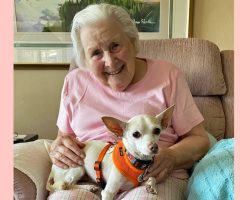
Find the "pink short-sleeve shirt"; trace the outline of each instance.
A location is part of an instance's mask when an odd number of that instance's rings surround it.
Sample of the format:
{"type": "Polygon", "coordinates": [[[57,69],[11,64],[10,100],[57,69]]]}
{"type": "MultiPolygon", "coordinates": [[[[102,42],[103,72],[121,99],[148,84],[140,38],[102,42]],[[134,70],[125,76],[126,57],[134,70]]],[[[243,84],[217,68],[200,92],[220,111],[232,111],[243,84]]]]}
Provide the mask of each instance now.
{"type": "MultiPolygon", "coordinates": [[[[139,114],[145,114],[156,115],[175,103],[175,107],[169,127],[160,134],[160,146],[170,146],[176,143],[179,137],[185,134],[204,120],[195,103],[183,74],[177,67],[172,64],[165,61],[146,59],[147,65],[147,72],[142,80],[129,86],[126,90],[121,92],[115,91],[97,81],[92,74],[88,70],[76,69],[70,72],[65,79],[62,91],[59,114],[57,124],[59,130],[65,133],[74,134],[80,141],[97,140],[109,141],[114,142],[116,138],[107,129],[104,125],[101,119],[102,116],[111,116],[126,121],[132,117],[139,114]]],[[[183,179],[188,178],[188,173],[184,170],[174,170],[170,176],[183,179]]]]}
{"type": "Polygon", "coordinates": [[[80,141],[95,140],[114,141],[115,137],[107,129],[104,125],[101,119],[102,116],[110,116],[118,118],[125,121],[134,116],[140,114],[144,114],[157,115],[165,109],[175,103],[174,113],[170,125],[160,136],[160,140],[169,146],[175,144],[180,136],[185,134],[204,120],[195,103],[183,74],[177,67],[172,64],[165,61],[146,59],[147,65],[147,72],[142,80],[129,86],[124,92],[114,91],[108,87],[98,82],[88,70],[76,69],[72,71],[66,76],[62,92],[59,114],[57,124],[59,130],[65,133],[70,133],[75,134],[80,141]]]}

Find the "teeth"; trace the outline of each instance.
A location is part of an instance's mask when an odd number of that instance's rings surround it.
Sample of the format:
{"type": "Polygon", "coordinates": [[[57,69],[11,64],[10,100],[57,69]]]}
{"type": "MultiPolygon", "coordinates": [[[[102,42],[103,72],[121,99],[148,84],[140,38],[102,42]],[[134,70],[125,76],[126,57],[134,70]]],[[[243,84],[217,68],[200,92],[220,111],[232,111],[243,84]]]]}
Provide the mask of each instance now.
{"type": "Polygon", "coordinates": [[[120,68],[114,71],[108,72],[109,71],[104,72],[109,75],[116,75],[117,74],[122,70],[123,66],[120,67],[120,68]]]}

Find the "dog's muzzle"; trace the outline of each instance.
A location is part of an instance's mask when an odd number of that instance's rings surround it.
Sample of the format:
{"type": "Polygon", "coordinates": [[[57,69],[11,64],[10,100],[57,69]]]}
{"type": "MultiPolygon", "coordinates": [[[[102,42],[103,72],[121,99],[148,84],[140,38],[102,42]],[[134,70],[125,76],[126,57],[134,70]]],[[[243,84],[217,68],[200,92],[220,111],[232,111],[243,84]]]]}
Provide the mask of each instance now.
{"type": "Polygon", "coordinates": [[[158,153],[159,148],[157,144],[155,142],[153,145],[149,145],[149,148],[151,152],[155,154],[158,153]]]}

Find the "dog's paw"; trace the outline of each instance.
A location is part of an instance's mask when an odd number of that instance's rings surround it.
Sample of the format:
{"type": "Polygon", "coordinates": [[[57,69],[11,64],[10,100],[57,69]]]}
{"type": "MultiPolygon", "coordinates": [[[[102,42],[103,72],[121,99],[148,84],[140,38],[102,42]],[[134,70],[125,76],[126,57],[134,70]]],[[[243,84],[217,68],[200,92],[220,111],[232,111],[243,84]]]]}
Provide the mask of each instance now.
{"type": "Polygon", "coordinates": [[[77,185],[73,185],[70,189],[81,189],[94,193],[98,193],[100,189],[100,187],[93,185],[86,185],[81,184],[77,185]]]}
{"type": "Polygon", "coordinates": [[[155,194],[157,194],[157,192],[156,188],[151,186],[152,185],[146,185],[146,189],[148,193],[155,194]]]}
{"type": "Polygon", "coordinates": [[[97,193],[99,191],[99,187],[93,186],[91,187],[90,187],[89,191],[93,193],[97,193]]]}
{"type": "Polygon", "coordinates": [[[153,194],[157,194],[156,186],[156,182],[155,178],[151,177],[150,177],[145,184],[147,192],[153,194]]]}

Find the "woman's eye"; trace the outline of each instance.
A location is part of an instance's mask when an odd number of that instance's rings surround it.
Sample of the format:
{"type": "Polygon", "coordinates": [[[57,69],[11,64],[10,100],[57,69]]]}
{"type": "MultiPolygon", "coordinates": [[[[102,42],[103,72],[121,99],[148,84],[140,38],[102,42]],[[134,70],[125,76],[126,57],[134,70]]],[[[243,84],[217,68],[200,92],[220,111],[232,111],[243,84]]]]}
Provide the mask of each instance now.
{"type": "Polygon", "coordinates": [[[137,131],[133,133],[133,137],[138,138],[141,136],[141,133],[137,131]]]}
{"type": "Polygon", "coordinates": [[[120,49],[120,45],[117,43],[112,43],[111,46],[111,51],[114,52],[118,51],[120,49]]]}
{"type": "Polygon", "coordinates": [[[93,50],[92,57],[96,56],[100,56],[101,55],[101,51],[99,50],[95,50],[94,52],[93,50]]]}

